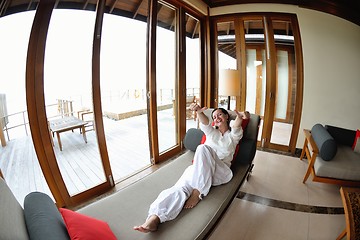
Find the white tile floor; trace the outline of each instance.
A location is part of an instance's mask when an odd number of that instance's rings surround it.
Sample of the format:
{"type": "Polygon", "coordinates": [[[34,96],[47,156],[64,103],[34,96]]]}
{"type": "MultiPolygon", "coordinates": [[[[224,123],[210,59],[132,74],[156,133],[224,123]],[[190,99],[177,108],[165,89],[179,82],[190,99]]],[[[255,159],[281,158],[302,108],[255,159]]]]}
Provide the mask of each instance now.
{"type": "MultiPolygon", "coordinates": [[[[279,240],[287,239],[296,240],[302,240],[311,239],[322,240],[335,239],[342,231],[345,227],[345,219],[343,214],[320,214],[286,210],[279,208],[271,207],[248,201],[236,198],[232,203],[228,210],[210,237],[209,240],[225,240],[229,239],[246,240],[270,240],[274,239],[279,240]]],[[[314,206],[331,207],[342,207],[342,204],[339,191],[339,186],[313,182],[309,179],[305,184],[301,183],[307,167],[305,162],[293,157],[258,151],[254,160],[254,169],[249,181],[244,183],[240,190],[244,192],[253,194],[259,196],[283,201],[314,206]]]]}

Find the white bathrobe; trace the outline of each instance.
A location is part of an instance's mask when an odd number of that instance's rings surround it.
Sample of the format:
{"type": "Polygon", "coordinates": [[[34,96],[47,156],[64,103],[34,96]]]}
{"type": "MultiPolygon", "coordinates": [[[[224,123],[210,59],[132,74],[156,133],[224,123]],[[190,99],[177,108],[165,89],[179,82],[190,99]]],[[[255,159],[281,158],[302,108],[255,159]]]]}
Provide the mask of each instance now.
{"type": "Polygon", "coordinates": [[[187,168],[174,186],[161,192],[155,201],[150,205],[148,216],[157,215],[162,223],[163,222],[173,220],[181,211],[186,201],[190,196],[194,188],[195,189],[199,190],[200,194],[199,198],[201,199],[209,193],[211,186],[215,186],[224,184],[230,181],[233,175],[230,168],[232,159],[237,145],[243,134],[242,128],[233,128],[222,135],[221,132],[210,125],[205,125],[200,123],[201,130],[205,133],[206,137],[205,143],[198,146],[194,156],[194,163],[187,168]]]}

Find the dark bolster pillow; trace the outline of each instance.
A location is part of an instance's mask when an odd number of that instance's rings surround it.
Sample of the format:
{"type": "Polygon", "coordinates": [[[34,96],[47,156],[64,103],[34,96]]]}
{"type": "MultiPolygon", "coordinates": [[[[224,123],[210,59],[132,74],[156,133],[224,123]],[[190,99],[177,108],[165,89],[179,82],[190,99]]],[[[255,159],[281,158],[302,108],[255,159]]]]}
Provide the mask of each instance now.
{"type": "Polygon", "coordinates": [[[186,149],[190,150],[195,152],[195,151],[197,147],[200,143],[203,135],[204,133],[199,129],[194,128],[190,128],[186,133],[185,137],[183,142],[186,149]]]}
{"type": "Polygon", "coordinates": [[[43,240],[65,240],[70,239],[65,224],[61,215],[52,199],[47,195],[43,193],[37,192],[32,192],[25,197],[24,202],[24,213],[26,224],[30,239],[43,240]]]}
{"type": "Polygon", "coordinates": [[[319,155],[322,159],[326,161],[330,161],[336,154],[337,150],[337,144],[335,140],[321,124],[315,124],[311,130],[311,134],[317,146],[319,151],[319,155]]]}
{"type": "Polygon", "coordinates": [[[342,128],[329,125],[325,125],[325,128],[338,144],[346,145],[347,146],[352,147],[352,145],[353,145],[356,133],[356,131],[342,128]]]}

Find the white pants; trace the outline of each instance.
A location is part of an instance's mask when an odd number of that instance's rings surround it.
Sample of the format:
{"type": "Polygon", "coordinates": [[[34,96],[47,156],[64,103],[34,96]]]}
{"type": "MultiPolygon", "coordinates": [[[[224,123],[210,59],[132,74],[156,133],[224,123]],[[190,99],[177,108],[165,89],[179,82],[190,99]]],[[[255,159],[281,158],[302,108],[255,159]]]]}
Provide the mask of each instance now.
{"type": "Polygon", "coordinates": [[[194,157],[194,163],[186,169],[180,178],[173,187],[167,189],[161,192],[155,201],[150,206],[148,216],[157,215],[162,223],[163,222],[173,220],[181,211],[186,201],[190,196],[194,188],[197,189],[202,197],[204,197],[209,193],[211,186],[215,186],[224,184],[230,181],[233,175],[231,169],[222,161],[218,157],[214,150],[210,147],[206,145],[199,145],[196,150],[194,157]]]}

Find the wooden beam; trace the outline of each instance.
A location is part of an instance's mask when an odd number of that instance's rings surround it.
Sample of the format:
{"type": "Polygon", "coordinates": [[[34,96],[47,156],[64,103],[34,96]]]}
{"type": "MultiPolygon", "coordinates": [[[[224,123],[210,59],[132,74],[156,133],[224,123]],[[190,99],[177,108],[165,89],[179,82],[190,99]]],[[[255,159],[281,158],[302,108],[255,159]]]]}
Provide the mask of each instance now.
{"type": "Polygon", "coordinates": [[[147,25],[148,23],[147,32],[147,52],[146,56],[147,60],[147,78],[148,102],[148,108],[149,112],[148,116],[150,141],[149,142],[150,148],[150,152],[152,163],[158,163],[159,161],[158,137],[157,136],[158,132],[157,119],[157,97],[156,88],[156,39],[157,17],[157,6],[158,8],[157,0],[149,0],[148,13],[148,18],[147,25]]]}
{"type": "Polygon", "coordinates": [[[176,22],[176,16],[174,16],[174,17],[171,24],[169,28],[169,30],[173,30],[175,26],[176,22]]]}
{"type": "Polygon", "coordinates": [[[55,4],[54,9],[56,9],[60,1],[61,0],[56,0],[55,4]]]}
{"type": "Polygon", "coordinates": [[[181,6],[178,12],[179,20],[177,23],[177,49],[176,47],[178,62],[178,66],[176,67],[177,71],[177,77],[176,81],[177,89],[177,95],[176,99],[178,100],[177,108],[178,106],[177,117],[177,129],[178,136],[177,142],[181,143],[185,136],[186,130],[186,101],[187,97],[186,86],[186,53],[187,55],[186,48],[186,26],[190,18],[186,19],[186,15],[184,10],[181,6]]]}
{"type": "Polygon", "coordinates": [[[0,118],[0,140],[2,147],[5,147],[6,146],[6,142],[3,130],[4,126],[2,125],[2,121],[0,118]]]}
{"type": "Polygon", "coordinates": [[[158,5],[160,4],[157,4],[157,11],[156,11],[158,16],[158,14],[159,14],[163,6],[162,4],[158,5]]]}
{"type": "Polygon", "coordinates": [[[193,30],[192,37],[193,39],[195,37],[197,30],[198,32],[199,25],[199,21],[195,20],[196,21],[195,26],[193,30]]]}
{"type": "Polygon", "coordinates": [[[227,23],[227,30],[226,31],[227,35],[229,35],[231,27],[231,23],[230,21],[228,25],[227,23]]]}
{"type": "Polygon", "coordinates": [[[265,38],[266,65],[266,81],[267,81],[266,85],[265,104],[264,109],[267,109],[264,114],[264,124],[263,129],[267,131],[262,131],[262,140],[264,140],[264,146],[262,147],[268,148],[270,143],[272,130],[273,126],[273,122],[275,111],[272,110],[275,109],[276,91],[276,51],[275,46],[274,33],[270,17],[264,16],[263,19],[265,38]]]}
{"type": "Polygon", "coordinates": [[[294,155],[296,148],[296,144],[299,132],[302,109],[303,98],[304,78],[304,68],[303,64],[302,45],[300,35],[300,31],[298,21],[296,16],[293,16],[291,20],[291,28],[294,34],[295,54],[296,59],[295,61],[297,66],[296,75],[297,82],[296,85],[295,111],[293,118],[293,124],[290,142],[289,145],[291,151],[294,155]]]}
{"type": "Polygon", "coordinates": [[[48,124],[45,107],[44,90],[44,65],[45,49],[47,33],[54,5],[55,5],[55,0],[49,0],[47,1],[40,1],[34,18],[29,40],[26,67],[26,98],[29,122],[31,129],[31,133],[35,150],[44,176],[58,206],[70,205],[69,193],[68,193],[57,163],[50,136],[48,129],[48,124]]]}
{"type": "Polygon", "coordinates": [[[1,1],[0,6],[0,16],[6,15],[5,14],[5,13],[9,5],[11,0],[4,0],[6,1],[1,1]]]}
{"type": "Polygon", "coordinates": [[[133,18],[134,19],[135,19],[139,11],[140,7],[142,4],[144,0],[140,0],[136,6],[134,11],[133,18]]]}
{"type": "Polygon", "coordinates": [[[33,2],[33,0],[30,0],[28,4],[27,10],[30,10],[31,6],[33,2]]]}
{"type": "MultiPolygon", "coordinates": [[[[95,126],[96,135],[104,171],[106,178],[106,184],[108,189],[114,185],[114,181],[111,169],[110,164],[109,158],[107,150],[106,139],[104,129],[101,100],[100,79],[100,53],[101,39],[103,20],[105,8],[105,0],[99,0],[96,14],[97,14],[96,18],[95,25],[93,40],[92,66],[92,91],[95,126]]],[[[103,187],[106,188],[106,186],[103,187]]]]}
{"type": "Polygon", "coordinates": [[[115,8],[116,4],[117,4],[118,0],[115,0],[111,6],[109,13],[112,13],[115,8]]]}
{"type": "Polygon", "coordinates": [[[86,0],[84,4],[83,9],[84,11],[87,7],[87,5],[88,5],[90,0],[86,0]]]}

